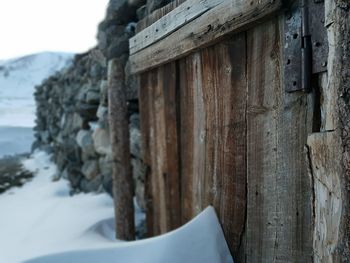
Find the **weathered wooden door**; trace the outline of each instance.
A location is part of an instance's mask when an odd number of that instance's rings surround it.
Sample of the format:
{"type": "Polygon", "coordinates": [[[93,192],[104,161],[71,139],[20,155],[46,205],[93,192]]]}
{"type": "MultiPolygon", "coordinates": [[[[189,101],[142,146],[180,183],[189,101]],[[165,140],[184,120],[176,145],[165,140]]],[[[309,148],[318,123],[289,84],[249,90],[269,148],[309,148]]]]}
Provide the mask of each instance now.
{"type": "Polygon", "coordinates": [[[308,167],[305,149],[308,134],[312,132],[314,113],[313,95],[302,92],[286,92],[286,81],[284,77],[284,61],[285,15],[282,2],[277,0],[241,1],[214,0],[208,1],[189,0],[174,2],[156,12],[138,24],[138,33],[130,42],[132,70],[140,76],[140,105],[144,161],[148,168],[146,187],[148,206],[148,229],[152,235],[164,233],[177,227],[191,219],[208,205],[214,205],[222,224],[227,241],[237,262],[310,262],[312,257],[312,233],[313,223],[311,179],[308,175],[308,167]]]}

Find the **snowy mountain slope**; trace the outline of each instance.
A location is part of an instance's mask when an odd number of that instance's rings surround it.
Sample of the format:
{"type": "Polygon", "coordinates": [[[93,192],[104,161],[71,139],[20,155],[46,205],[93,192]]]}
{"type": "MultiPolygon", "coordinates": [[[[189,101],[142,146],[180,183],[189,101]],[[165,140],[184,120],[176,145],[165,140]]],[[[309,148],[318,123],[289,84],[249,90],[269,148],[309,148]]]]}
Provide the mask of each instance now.
{"type": "Polygon", "coordinates": [[[64,53],[45,52],[8,60],[4,61],[0,61],[0,126],[34,127],[35,111],[35,104],[33,94],[35,85],[39,84],[45,79],[59,70],[69,65],[74,54],[64,53]]]}

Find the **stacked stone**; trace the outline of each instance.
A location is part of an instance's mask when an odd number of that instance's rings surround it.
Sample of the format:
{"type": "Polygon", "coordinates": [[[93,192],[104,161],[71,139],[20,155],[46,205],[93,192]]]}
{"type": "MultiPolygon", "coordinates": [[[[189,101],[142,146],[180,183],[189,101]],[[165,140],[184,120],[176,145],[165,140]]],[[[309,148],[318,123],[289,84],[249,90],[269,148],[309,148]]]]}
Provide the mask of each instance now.
{"type": "MultiPolygon", "coordinates": [[[[111,149],[108,120],[108,106],[107,65],[109,60],[118,57],[125,57],[126,62],[129,55],[128,44],[129,38],[133,36],[136,22],[155,9],[167,4],[171,0],[111,0],[108,7],[105,20],[99,25],[98,34],[98,46],[86,53],[77,55],[74,59],[72,65],[43,82],[40,86],[36,87],[35,97],[37,104],[37,117],[35,131],[36,140],[32,149],[41,149],[53,154],[54,161],[58,168],[57,180],[63,177],[70,181],[72,188],[72,192],[82,191],[86,192],[97,191],[105,191],[112,194],[112,186],[111,149]]],[[[138,109],[137,84],[136,78],[130,75],[129,64],[127,61],[125,68],[126,84],[126,91],[129,108],[129,116],[130,144],[131,160],[135,182],[135,190],[137,202],[141,208],[145,209],[144,186],[146,168],[142,161],[140,139],[140,125],[138,109]]]]}
{"type": "Polygon", "coordinates": [[[105,78],[107,70],[94,60],[89,52],[76,56],[71,66],[46,80],[43,84],[36,88],[35,96],[37,104],[37,117],[35,130],[36,141],[33,146],[34,149],[38,148],[53,153],[59,172],[56,179],[63,177],[70,180],[73,191],[81,191],[88,192],[105,190],[109,193],[111,187],[110,170],[108,164],[108,155],[110,151],[108,130],[107,126],[102,125],[108,122],[101,109],[106,105],[107,90],[105,78]],[[98,128],[100,123],[104,129],[98,128]],[[102,170],[99,163],[101,159],[102,165],[102,170]]]}

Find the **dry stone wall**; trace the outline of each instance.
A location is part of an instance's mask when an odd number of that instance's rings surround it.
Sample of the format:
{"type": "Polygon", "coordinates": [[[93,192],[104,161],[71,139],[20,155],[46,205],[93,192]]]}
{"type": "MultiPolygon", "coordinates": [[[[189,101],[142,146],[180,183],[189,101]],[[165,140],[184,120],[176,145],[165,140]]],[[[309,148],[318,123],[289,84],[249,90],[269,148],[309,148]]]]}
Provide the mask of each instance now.
{"type": "MultiPolygon", "coordinates": [[[[170,0],[111,0],[108,6],[105,19],[100,23],[97,36],[99,45],[86,53],[76,55],[71,66],[44,81],[41,85],[36,87],[35,96],[37,107],[37,117],[35,131],[36,140],[32,150],[41,149],[53,154],[53,159],[59,169],[55,179],[65,178],[69,180],[72,188],[72,192],[98,192],[105,191],[112,195],[112,184],[111,149],[108,118],[108,105],[107,66],[110,59],[123,56],[128,56],[128,39],[134,35],[136,22],[155,9],[167,4],[170,0]]],[[[129,67],[127,62],[125,68],[127,94],[129,114],[130,144],[131,160],[135,182],[135,191],[138,203],[141,208],[145,208],[144,191],[144,180],[146,169],[141,158],[141,152],[137,89],[137,80],[129,74],[129,67]]]]}

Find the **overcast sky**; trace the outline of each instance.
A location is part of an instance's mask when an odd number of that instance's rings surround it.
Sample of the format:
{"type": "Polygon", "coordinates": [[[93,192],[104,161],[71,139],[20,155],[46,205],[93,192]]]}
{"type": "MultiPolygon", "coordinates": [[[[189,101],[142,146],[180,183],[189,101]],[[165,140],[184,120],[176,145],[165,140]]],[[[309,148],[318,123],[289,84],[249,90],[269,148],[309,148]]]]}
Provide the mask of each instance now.
{"type": "Polygon", "coordinates": [[[44,51],[83,52],[94,46],[96,43],[97,25],[104,17],[108,0],[0,0],[0,60],[44,51]]]}

